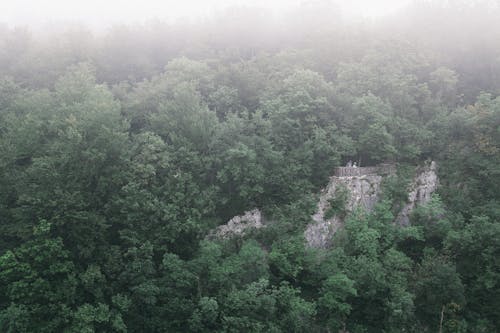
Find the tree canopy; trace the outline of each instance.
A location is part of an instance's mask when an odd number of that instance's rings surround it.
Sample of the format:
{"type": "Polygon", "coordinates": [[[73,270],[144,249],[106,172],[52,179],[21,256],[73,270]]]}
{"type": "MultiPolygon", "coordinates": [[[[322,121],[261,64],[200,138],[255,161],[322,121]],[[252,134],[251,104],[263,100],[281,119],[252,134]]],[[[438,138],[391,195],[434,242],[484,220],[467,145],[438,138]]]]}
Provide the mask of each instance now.
{"type": "Polygon", "coordinates": [[[477,29],[466,19],[478,14],[477,7],[429,5],[427,9],[416,4],[403,21],[389,19],[372,27],[322,19],[291,18],[287,29],[236,28],[227,20],[218,24],[122,26],[96,36],[89,31],[54,32],[43,39],[28,29],[0,29],[0,332],[320,332],[500,332],[500,59],[498,7],[491,8],[477,29]],[[371,212],[357,211],[349,215],[328,249],[308,249],[302,233],[313,215],[319,192],[335,169],[350,161],[366,166],[389,162],[397,165],[399,173],[385,182],[381,201],[371,212]],[[430,159],[438,162],[441,187],[430,202],[415,209],[406,228],[392,223],[406,198],[410,169],[430,159]],[[258,207],[272,224],[243,236],[220,240],[206,235],[232,217],[258,207]],[[430,23],[445,15],[452,18],[440,28],[430,23]],[[400,32],[396,37],[386,31],[387,26],[400,32]],[[410,28],[407,22],[414,22],[420,29],[410,28]]]}

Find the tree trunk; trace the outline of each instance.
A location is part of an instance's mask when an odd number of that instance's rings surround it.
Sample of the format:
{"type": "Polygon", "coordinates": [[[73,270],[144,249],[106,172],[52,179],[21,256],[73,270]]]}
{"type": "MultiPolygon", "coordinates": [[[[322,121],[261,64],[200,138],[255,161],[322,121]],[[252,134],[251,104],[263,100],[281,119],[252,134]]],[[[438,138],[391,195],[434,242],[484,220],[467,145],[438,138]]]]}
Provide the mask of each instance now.
{"type": "Polygon", "coordinates": [[[444,316],[445,305],[442,306],[440,321],[439,328],[439,333],[442,333],[442,328],[444,316]]]}

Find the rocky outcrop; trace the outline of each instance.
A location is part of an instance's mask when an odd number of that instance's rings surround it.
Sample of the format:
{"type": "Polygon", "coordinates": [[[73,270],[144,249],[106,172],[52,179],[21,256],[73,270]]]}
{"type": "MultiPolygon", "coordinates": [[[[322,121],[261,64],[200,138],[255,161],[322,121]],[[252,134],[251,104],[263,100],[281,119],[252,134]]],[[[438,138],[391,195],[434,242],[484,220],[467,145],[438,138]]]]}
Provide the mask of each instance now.
{"type": "Polygon", "coordinates": [[[323,248],[329,246],[333,236],[343,223],[343,218],[337,214],[330,217],[327,216],[327,212],[332,208],[330,203],[341,190],[347,190],[347,196],[345,204],[345,212],[348,213],[360,207],[368,211],[370,211],[378,201],[380,193],[380,188],[383,177],[379,175],[360,175],[362,176],[344,177],[339,177],[335,176],[331,177],[328,185],[321,193],[316,212],[312,217],[314,222],[309,224],[305,232],[305,237],[308,245],[317,248],[323,248]]]}
{"type": "MultiPolygon", "coordinates": [[[[330,246],[334,234],[343,224],[345,216],[358,208],[371,211],[380,198],[382,180],[388,175],[393,174],[396,169],[392,166],[360,168],[354,172],[342,168],[341,172],[336,172],[336,176],[332,176],[327,186],[321,192],[316,212],[312,217],[313,222],[308,225],[304,234],[308,246],[316,248],[324,248],[330,246]],[[342,213],[337,212],[332,213],[332,204],[339,204],[335,199],[342,193],[346,194],[345,201],[342,206],[342,213]],[[339,175],[354,175],[356,176],[338,176],[339,175]]],[[[418,170],[408,190],[408,200],[396,219],[396,223],[404,226],[409,224],[409,217],[413,209],[418,205],[429,201],[433,192],[437,189],[438,184],[437,167],[435,162],[430,162],[418,170]]],[[[231,219],[227,223],[216,228],[208,237],[221,239],[236,236],[242,236],[253,229],[259,229],[266,226],[259,209],[254,209],[231,219]]]]}
{"type": "MultiPolygon", "coordinates": [[[[339,189],[343,188],[348,191],[345,206],[345,216],[359,207],[367,211],[371,211],[380,198],[381,190],[381,184],[384,177],[395,172],[394,168],[384,167],[383,169],[379,167],[371,168],[359,168],[353,172],[345,168],[341,168],[340,172],[336,171],[336,176],[331,177],[328,185],[321,193],[316,212],[312,217],[313,222],[308,225],[304,234],[307,243],[310,247],[321,248],[328,247],[331,243],[333,236],[336,232],[343,224],[344,218],[338,214],[329,217],[327,213],[331,208],[331,202],[336,196],[339,189]],[[350,175],[348,176],[337,176],[339,175],[350,175]]],[[[417,205],[425,203],[429,201],[433,192],[437,189],[438,183],[438,177],[436,172],[437,166],[435,162],[430,162],[418,170],[408,190],[408,200],[394,222],[404,226],[409,224],[409,217],[412,211],[417,205]]]]}
{"type": "Polygon", "coordinates": [[[437,173],[437,167],[436,162],[432,161],[417,171],[416,175],[410,186],[407,202],[398,215],[396,219],[396,223],[405,226],[409,225],[409,218],[413,209],[418,205],[427,203],[431,198],[431,196],[435,191],[439,185],[437,173]]]}
{"type": "Polygon", "coordinates": [[[209,236],[209,238],[229,238],[235,236],[243,236],[247,232],[252,229],[258,229],[264,227],[262,215],[259,209],[254,209],[246,212],[242,215],[236,216],[230,219],[227,223],[216,228],[209,236]]]}

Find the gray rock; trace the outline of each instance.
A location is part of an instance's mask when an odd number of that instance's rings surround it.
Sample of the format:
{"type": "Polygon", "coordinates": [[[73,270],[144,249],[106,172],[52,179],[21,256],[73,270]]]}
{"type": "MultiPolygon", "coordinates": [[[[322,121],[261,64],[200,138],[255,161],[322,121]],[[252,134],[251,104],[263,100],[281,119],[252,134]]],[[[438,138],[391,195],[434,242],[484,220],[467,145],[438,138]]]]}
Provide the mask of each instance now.
{"type": "MultiPolygon", "coordinates": [[[[380,189],[383,178],[395,171],[393,167],[391,168],[371,167],[361,171],[368,173],[364,175],[348,176],[335,176],[331,177],[328,185],[321,193],[316,212],[312,217],[313,222],[308,225],[304,234],[308,246],[316,248],[325,248],[331,245],[332,237],[344,223],[343,218],[335,215],[330,218],[325,218],[325,213],[330,209],[330,205],[329,201],[335,197],[336,190],[341,186],[346,188],[349,193],[346,204],[346,213],[348,214],[358,208],[362,208],[369,213],[378,201],[381,193],[380,189]],[[385,172],[373,173],[383,169],[385,172]]],[[[407,204],[402,209],[395,221],[400,225],[408,225],[411,212],[418,205],[428,202],[438,185],[438,177],[436,172],[437,166],[435,162],[430,162],[418,170],[408,190],[409,191],[407,204]]],[[[346,168],[342,168],[341,172],[336,172],[337,175],[354,174],[360,174],[358,169],[356,173],[346,172],[346,168]]]]}
{"type": "Polygon", "coordinates": [[[330,208],[329,200],[335,197],[335,193],[339,187],[343,187],[348,190],[349,195],[346,204],[346,209],[347,213],[351,212],[360,207],[368,211],[372,209],[379,199],[380,187],[383,177],[379,175],[367,175],[348,177],[339,177],[335,176],[331,177],[328,185],[321,193],[316,212],[312,217],[314,222],[308,225],[304,234],[308,245],[317,248],[324,248],[329,246],[333,236],[338,229],[343,225],[343,221],[340,217],[335,215],[327,220],[324,215],[330,208]]]}
{"type": "Polygon", "coordinates": [[[229,238],[235,236],[242,236],[251,229],[258,229],[264,227],[262,215],[259,209],[255,209],[246,212],[242,215],[236,216],[230,219],[227,223],[216,228],[209,236],[209,238],[229,238]]]}
{"type": "MultiPolygon", "coordinates": [[[[370,174],[351,176],[332,176],[327,186],[321,192],[316,212],[312,217],[313,222],[308,225],[304,233],[305,238],[308,246],[316,248],[325,248],[330,246],[334,235],[344,222],[342,217],[335,215],[327,219],[325,215],[330,208],[330,200],[334,198],[338,188],[345,188],[348,192],[347,202],[345,207],[348,214],[359,208],[371,211],[380,198],[381,184],[385,176],[394,172],[394,168],[383,167],[383,171],[376,175],[372,170],[382,170],[379,166],[378,169],[368,168],[362,171],[370,174]]],[[[436,162],[431,162],[418,170],[409,188],[408,201],[396,218],[396,222],[400,225],[408,225],[411,211],[418,205],[429,201],[433,192],[437,189],[438,179],[436,171],[437,167],[436,162]]],[[[221,239],[245,235],[249,230],[263,228],[265,225],[260,209],[254,209],[231,219],[225,224],[220,226],[210,233],[209,238],[217,238],[221,239]]]]}
{"type": "Polygon", "coordinates": [[[430,201],[432,195],[438,187],[439,183],[437,173],[437,164],[433,161],[426,165],[420,170],[417,173],[410,187],[407,202],[398,215],[395,222],[403,226],[409,225],[409,217],[414,208],[420,204],[424,204],[430,201]]]}

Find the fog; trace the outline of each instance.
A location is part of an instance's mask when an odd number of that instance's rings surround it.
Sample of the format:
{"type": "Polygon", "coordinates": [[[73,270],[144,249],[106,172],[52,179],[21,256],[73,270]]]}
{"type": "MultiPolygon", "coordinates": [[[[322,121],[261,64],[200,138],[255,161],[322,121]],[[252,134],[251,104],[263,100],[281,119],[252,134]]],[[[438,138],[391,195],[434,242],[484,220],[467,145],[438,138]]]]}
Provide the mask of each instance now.
{"type": "MultiPolygon", "coordinates": [[[[19,0],[17,1],[1,1],[0,6],[0,22],[4,22],[10,25],[23,25],[36,26],[53,23],[64,22],[80,22],[95,28],[105,27],[117,23],[135,23],[153,20],[163,20],[170,21],[187,20],[194,21],[208,18],[232,7],[255,7],[270,10],[274,15],[279,16],[294,10],[307,3],[318,3],[318,1],[290,0],[255,0],[251,1],[243,0],[186,0],[182,1],[174,0],[130,0],[126,1],[114,0],[75,0],[71,1],[57,0],[19,0]]],[[[384,16],[393,13],[407,4],[408,0],[340,0],[335,2],[339,9],[345,17],[358,19],[363,18],[370,19],[384,16]]]]}
{"type": "Polygon", "coordinates": [[[152,77],[157,74],[173,59],[184,57],[199,60],[217,59],[228,64],[240,61],[252,61],[268,55],[300,53],[300,66],[313,69],[333,81],[342,63],[360,60],[374,52],[413,55],[425,59],[425,63],[450,67],[461,75],[463,85],[469,85],[465,97],[473,99],[480,90],[496,92],[499,79],[500,55],[497,44],[500,39],[499,2],[494,0],[378,0],[308,0],[245,1],[241,0],[195,0],[175,1],[145,0],[121,1],[117,0],[55,1],[18,0],[0,2],[0,68],[4,74],[14,76],[28,87],[49,87],[68,66],[80,62],[88,62],[97,67],[97,80],[113,84],[129,79],[138,80],[152,77]]]}

